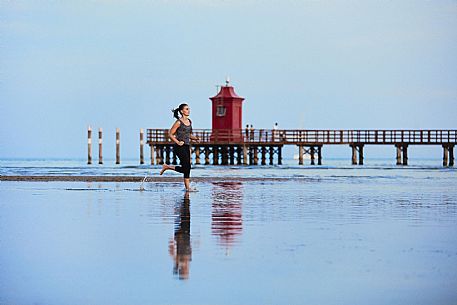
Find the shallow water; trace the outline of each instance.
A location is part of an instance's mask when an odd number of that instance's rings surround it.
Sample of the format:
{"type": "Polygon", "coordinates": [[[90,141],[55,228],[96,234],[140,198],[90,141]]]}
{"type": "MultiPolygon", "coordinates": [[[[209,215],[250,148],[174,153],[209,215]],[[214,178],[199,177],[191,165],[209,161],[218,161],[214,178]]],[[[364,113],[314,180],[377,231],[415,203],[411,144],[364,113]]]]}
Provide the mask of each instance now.
{"type": "MultiPolygon", "coordinates": [[[[457,236],[457,181],[455,168],[442,168],[437,160],[421,160],[407,167],[392,166],[389,160],[373,160],[362,166],[349,166],[346,160],[329,160],[325,166],[297,166],[289,159],[283,166],[246,167],[228,166],[195,166],[192,172],[193,177],[220,177],[293,178],[279,181],[209,182],[196,183],[199,193],[184,194],[181,183],[143,183],[21,182],[0,181],[0,304],[334,304],[455,304],[457,299],[457,236]]],[[[0,164],[0,175],[156,175],[160,167],[147,165],[87,166],[80,160],[2,160],[0,164]]]]}
{"type": "MultiPolygon", "coordinates": [[[[141,192],[139,183],[27,182],[0,182],[0,304],[360,304],[455,304],[457,300],[457,182],[456,171],[425,164],[417,167],[351,166],[253,169],[231,167],[227,171],[217,167],[193,172],[223,176],[282,176],[295,178],[281,181],[209,182],[195,183],[200,192],[185,194],[180,183],[145,183],[141,192]]],[[[135,174],[149,170],[134,168],[135,174]]]]}

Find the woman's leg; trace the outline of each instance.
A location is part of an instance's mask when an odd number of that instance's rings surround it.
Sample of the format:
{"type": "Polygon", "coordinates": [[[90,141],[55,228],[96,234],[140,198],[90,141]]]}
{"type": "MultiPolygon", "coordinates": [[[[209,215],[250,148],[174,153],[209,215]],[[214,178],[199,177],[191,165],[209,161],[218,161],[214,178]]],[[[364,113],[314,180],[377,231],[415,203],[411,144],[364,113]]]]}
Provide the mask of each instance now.
{"type": "Polygon", "coordinates": [[[162,166],[162,170],[160,171],[160,175],[161,175],[167,170],[175,170],[175,166],[166,164],[163,164],[162,166]]]}
{"type": "Polygon", "coordinates": [[[190,185],[190,172],[191,168],[190,151],[190,147],[188,146],[182,149],[180,161],[181,161],[181,169],[184,176],[184,185],[186,189],[186,190],[190,191],[191,190],[190,185]]]}
{"type": "Polygon", "coordinates": [[[177,172],[183,173],[184,177],[184,185],[186,189],[186,190],[190,190],[190,174],[191,166],[190,153],[190,149],[189,145],[185,145],[181,146],[176,145],[175,147],[174,145],[174,150],[180,161],[180,165],[179,166],[175,166],[164,164],[160,173],[161,174],[167,170],[173,170],[177,172]]]}

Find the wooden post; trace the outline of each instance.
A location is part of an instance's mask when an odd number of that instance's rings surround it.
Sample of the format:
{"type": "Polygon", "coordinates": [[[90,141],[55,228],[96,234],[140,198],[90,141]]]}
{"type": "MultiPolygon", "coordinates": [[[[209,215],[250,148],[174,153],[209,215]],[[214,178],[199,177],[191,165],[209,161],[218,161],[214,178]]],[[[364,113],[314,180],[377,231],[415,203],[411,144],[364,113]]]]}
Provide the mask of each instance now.
{"type": "Polygon", "coordinates": [[[99,164],[103,164],[102,149],[102,128],[99,128],[99,133],[98,131],[99,139],[99,162],[98,162],[99,164]]]}
{"type": "Polygon", "coordinates": [[[171,152],[170,151],[171,149],[169,145],[168,144],[165,148],[165,162],[166,164],[170,164],[170,156],[171,152]]]}
{"type": "Polygon", "coordinates": [[[243,145],[243,165],[248,165],[248,147],[245,145],[243,145]]]}
{"type": "Polygon", "coordinates": [[[321,149],[322,151],[322,146],[318,146],[318,165],[322,165],[322,154],[321,149]]]}
{"type": "Polygon", "coordinates": [[[261,151],[261,165],[266,165],[266,147],[264,146],[262,146],[261,151]]]}
{"type": "Polygon", "coordinates": [[[449,154],[449,147],[446,145],[442,145],[443,149],[443,166],[448,166],[449,154]]]}
{"type": "Polygon", "coordinates": [[[151,165],[154,165],[154,146],[152,143],[150,146],[150,161],[151,165]]]}
{"type": "Polygon", "coordinates": [[[217,146],[213,146],[213,165],[218,165],[219,162],[218,161],[219,158],[218,153],[218,148],[217,146]]]}
{"type": "Polygon", "coordinates": [[[197,165],[201,164],[200,161],[200,148],[201,147],[197,146],[195,148],[195,164],[199,164],[197,165]]]}
{"type": "Polygon", "coordinates": [[[163,163],[163,147],[161,146],[156,146],[156,164],[158,164],[162,165],[163,163]]]}
{"type": "Polygon", "coordinates": [[[449,148],[449,166],[452,167],[454,166],[454,145],[450,145],[449,148]]]}
{"type": "Polygon", "coordinates": [[[229,148],[230,165],[235,165],[235,146],[230,145],[229,148]]]}
{"type": "Polygon", "coordinates": [[[140,164],[144,164],[144,147],[143,149],[144,145],[144,130],[142,127],[140,130],[140,164]]]}
{"type": "Polygon", "coordinates": [[[175,146],[171,147],[170,147],[171,161],[173,165],[177,165],[177,156],[174,148],[175,146]]]}
{"type": "Polygon", "coordinates": [[[236,156],[237,164],[237,165],[241,165],[242,163],[241,148],[242,150],[241,146],[237,146],[236,149],[237,158],[236,156]]]}
{"type": "Polygon", "coordinates": [[[116,128],[116,164],[120,164],[120,129],[118,128],[116,128]]]}
{"type": "Polygon", "coordinates": [[[269,165],[273,165],[274,164],[273,160],[274,162],[274,148],[275,147],[271,146],[269,148],[269,165]]]}
{"type": "Polygon", "coordinates": [[[303,165],[303,153],[304,155],[303,147],[302,145],[299,145],[299,165],[303,165]]]}
{"type": "Polygon", "coordinates": [[[402,149],[400,145],[396,145],[396,165],[401,165],[402,149]]]}
{"type": "Polygon", "coordinates": [[[408,145],[403,145],[403,165],[408,165],[408,155],[407,151],[408,149],[408,145]]]}
{"type": "Polygon", "coordinates": [[[351,145],[352,151],[352,165],[357,165],[357,152],[356,145],[352,144],[354,145],[351,145]]]}
{"type": "Polygon", "coordinates": [[[315,150],[314,146],[311,146],[309,152],[310,150],[310,155],[311,165],[315,165],[315,150]]]}
{"type": "Polygon", "coordinates": [[[364,155],[363,151],[364,147],[364,145],[359,145],[359,165],[363,165],[364,155]]]}
{"type": "Polygon", "coordinates": [[[282,146],[278,146],[278,165],[282,165],[282,146]]]}
{"type": "Polygon", "coordinates": [[[256,145],[254,148],[253,154],[254,152],[254,165],[258,165],[258,148],[256,145]]]}
{"type": "Polygon", "coordinates": [[[204,150],[205,158],[205,165],[209,165],[210,164],[210,160],[209,156],[210,154],[208,145],[207,147],[206,145],[204,150]]]}
{"type": "Polygon", "coordinates": [[[92,130],[90,126],[88,126],[88,156],[88,160],[87,164],[92,164],[92,130]]]}

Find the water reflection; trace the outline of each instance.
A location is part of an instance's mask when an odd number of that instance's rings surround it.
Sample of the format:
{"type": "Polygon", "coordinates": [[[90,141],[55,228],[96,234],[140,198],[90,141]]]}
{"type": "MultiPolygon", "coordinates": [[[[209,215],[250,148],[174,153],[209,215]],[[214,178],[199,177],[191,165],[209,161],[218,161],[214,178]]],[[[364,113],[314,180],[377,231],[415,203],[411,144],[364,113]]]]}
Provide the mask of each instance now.
{"type": "Polygon", "coordinates": [[[181,280],[186,280],[189,278],[190,270],[190,263],[192,256],[192,251],[190,233],[190,201],[189,194],[187,191],[184,196],[183,200],[179,201],[175,207],[176,211],[175,215],[177,215],[175,222],[174,237],[169,243],[169,253],[174,262],[173,269],[173,274],[177,276],[181,280]]]}
{"type": "Polygon", "coordinates": [[[221,182],[219,183],[213,183],[212,200],[213,198],[212,207],[212,222],[211,226],[212,230],[212,235],[217,237],[219,244],[225,248],[227,255],[231,248],[238,238],[242,233],[242,221],[243,184],[239,182],[221,182]]]}

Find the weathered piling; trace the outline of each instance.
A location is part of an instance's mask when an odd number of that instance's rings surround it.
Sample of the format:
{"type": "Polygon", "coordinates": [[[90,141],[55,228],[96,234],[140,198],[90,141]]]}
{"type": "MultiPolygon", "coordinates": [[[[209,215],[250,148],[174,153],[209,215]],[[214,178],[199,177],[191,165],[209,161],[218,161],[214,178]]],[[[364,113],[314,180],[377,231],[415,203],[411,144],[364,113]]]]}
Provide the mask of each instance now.
{"type": "Polygon", "coordinates": [[[351,144],[350,146],[352,149],[352,165],[363,165],[364,159],[364,145],[362,144],[351,144]]]}
{"type": "Polygon", "coordinates": [[[310,146],[310,159],[311,165],[315,165],[315,149],[313,145],[311,148],[310,146]]]}
{"type": "Polygon", "coordinates": [[[103,164],[103,158],[102,154],[103,156],[102,149],[102,128],[99,128],[98,134],[99,138],[99,162],[97,163],[102,164],[103,164]]]}
{"type": "Polygon", "coordinates": [[[303,165],[303,161],[304,149],[302,145],[299,145],[299,157],[298,155],[299,161],[299,165],[303,165]]]}
{"type": "Polygon", "coordinates": [[[243,145],[243,165],[248,165],[248,147],[245,145],[243,145]]]}
{"type": "Polygon", "coordinates": [[[396,165],[401,165],[402,151],[401,145],[395,145],[396,149],[396,165]]]}
{"type": "Polygon", "coordinates": [[[403,145],[402,154],[403,152],[402,164],[406,166],[407,164],[408,166],[408,145],[403,145]]]}
{"type": "Polygon", "coordinates": [[[208,146],[205,146],[204,150],[205,160],[205,165],[209,165],[210,164],[210,160],[209,155],[210,155],[210,151],[208,146]]]}
{"type": "Polygon", "coordinates": [[[198,146],[196,147],[195,148],[195,164],[199,165],[200,163],[201,165],[200,158],[200,147],[198,146]]]}
{"type": "Polygon", "coordinates": [[[116,164],[120,164],[120,129],[118,128],[116,128],[116,164]]]}
{"type": "Polygon", "coordinates": [[[155,164],[154,156],[155,148],[154,150],[154,145],[150,145],[150,164],[153,165],[155,164]]]}
{"type": "Polygon", "coordinates": [[[144,130],[142,127],[140,130],[140,164],[144,164],[144,130]]]}
{"type": "Polygon", "coordinates": [[[442,145],[443,149],[443,166],[448,166],[449,154],[449,146],[447,145],[442,145]]]}
{"type": "Polygon", "coordinates": [[[357,165],[357,149],[355,145],[350,145],[350,146],[352,149],[352,165],[357,165]]]}
{"type": "Polygon", "coordinates": [[[318,146],[318,165],[322,165],[322,146],[318,146]]]}
{"type": "Polygon", "coordinates": [[[447,164],[451,167],[455,166],[454,165],[454,145],[449,145],[449,164],[447,164]]]}
{"type": "Polygon", "coordinates": [[[274,148],[275,147],[271,146],[269,148],[269,165],[273,165],[274,163],[273,164],[274,158],[274,148]]]}
{"type": "Polygon", "coordinates": [[[92,164],[92,130],[90,126],[88,126],[88,156],[88,160],[87,164],[92,164]]]}
{"type": "Polygon", "coordinates": [[[363,165],[364,159],[364,145],[360,145],[358,146],[359,158],[359,165],[363,165]]]}

